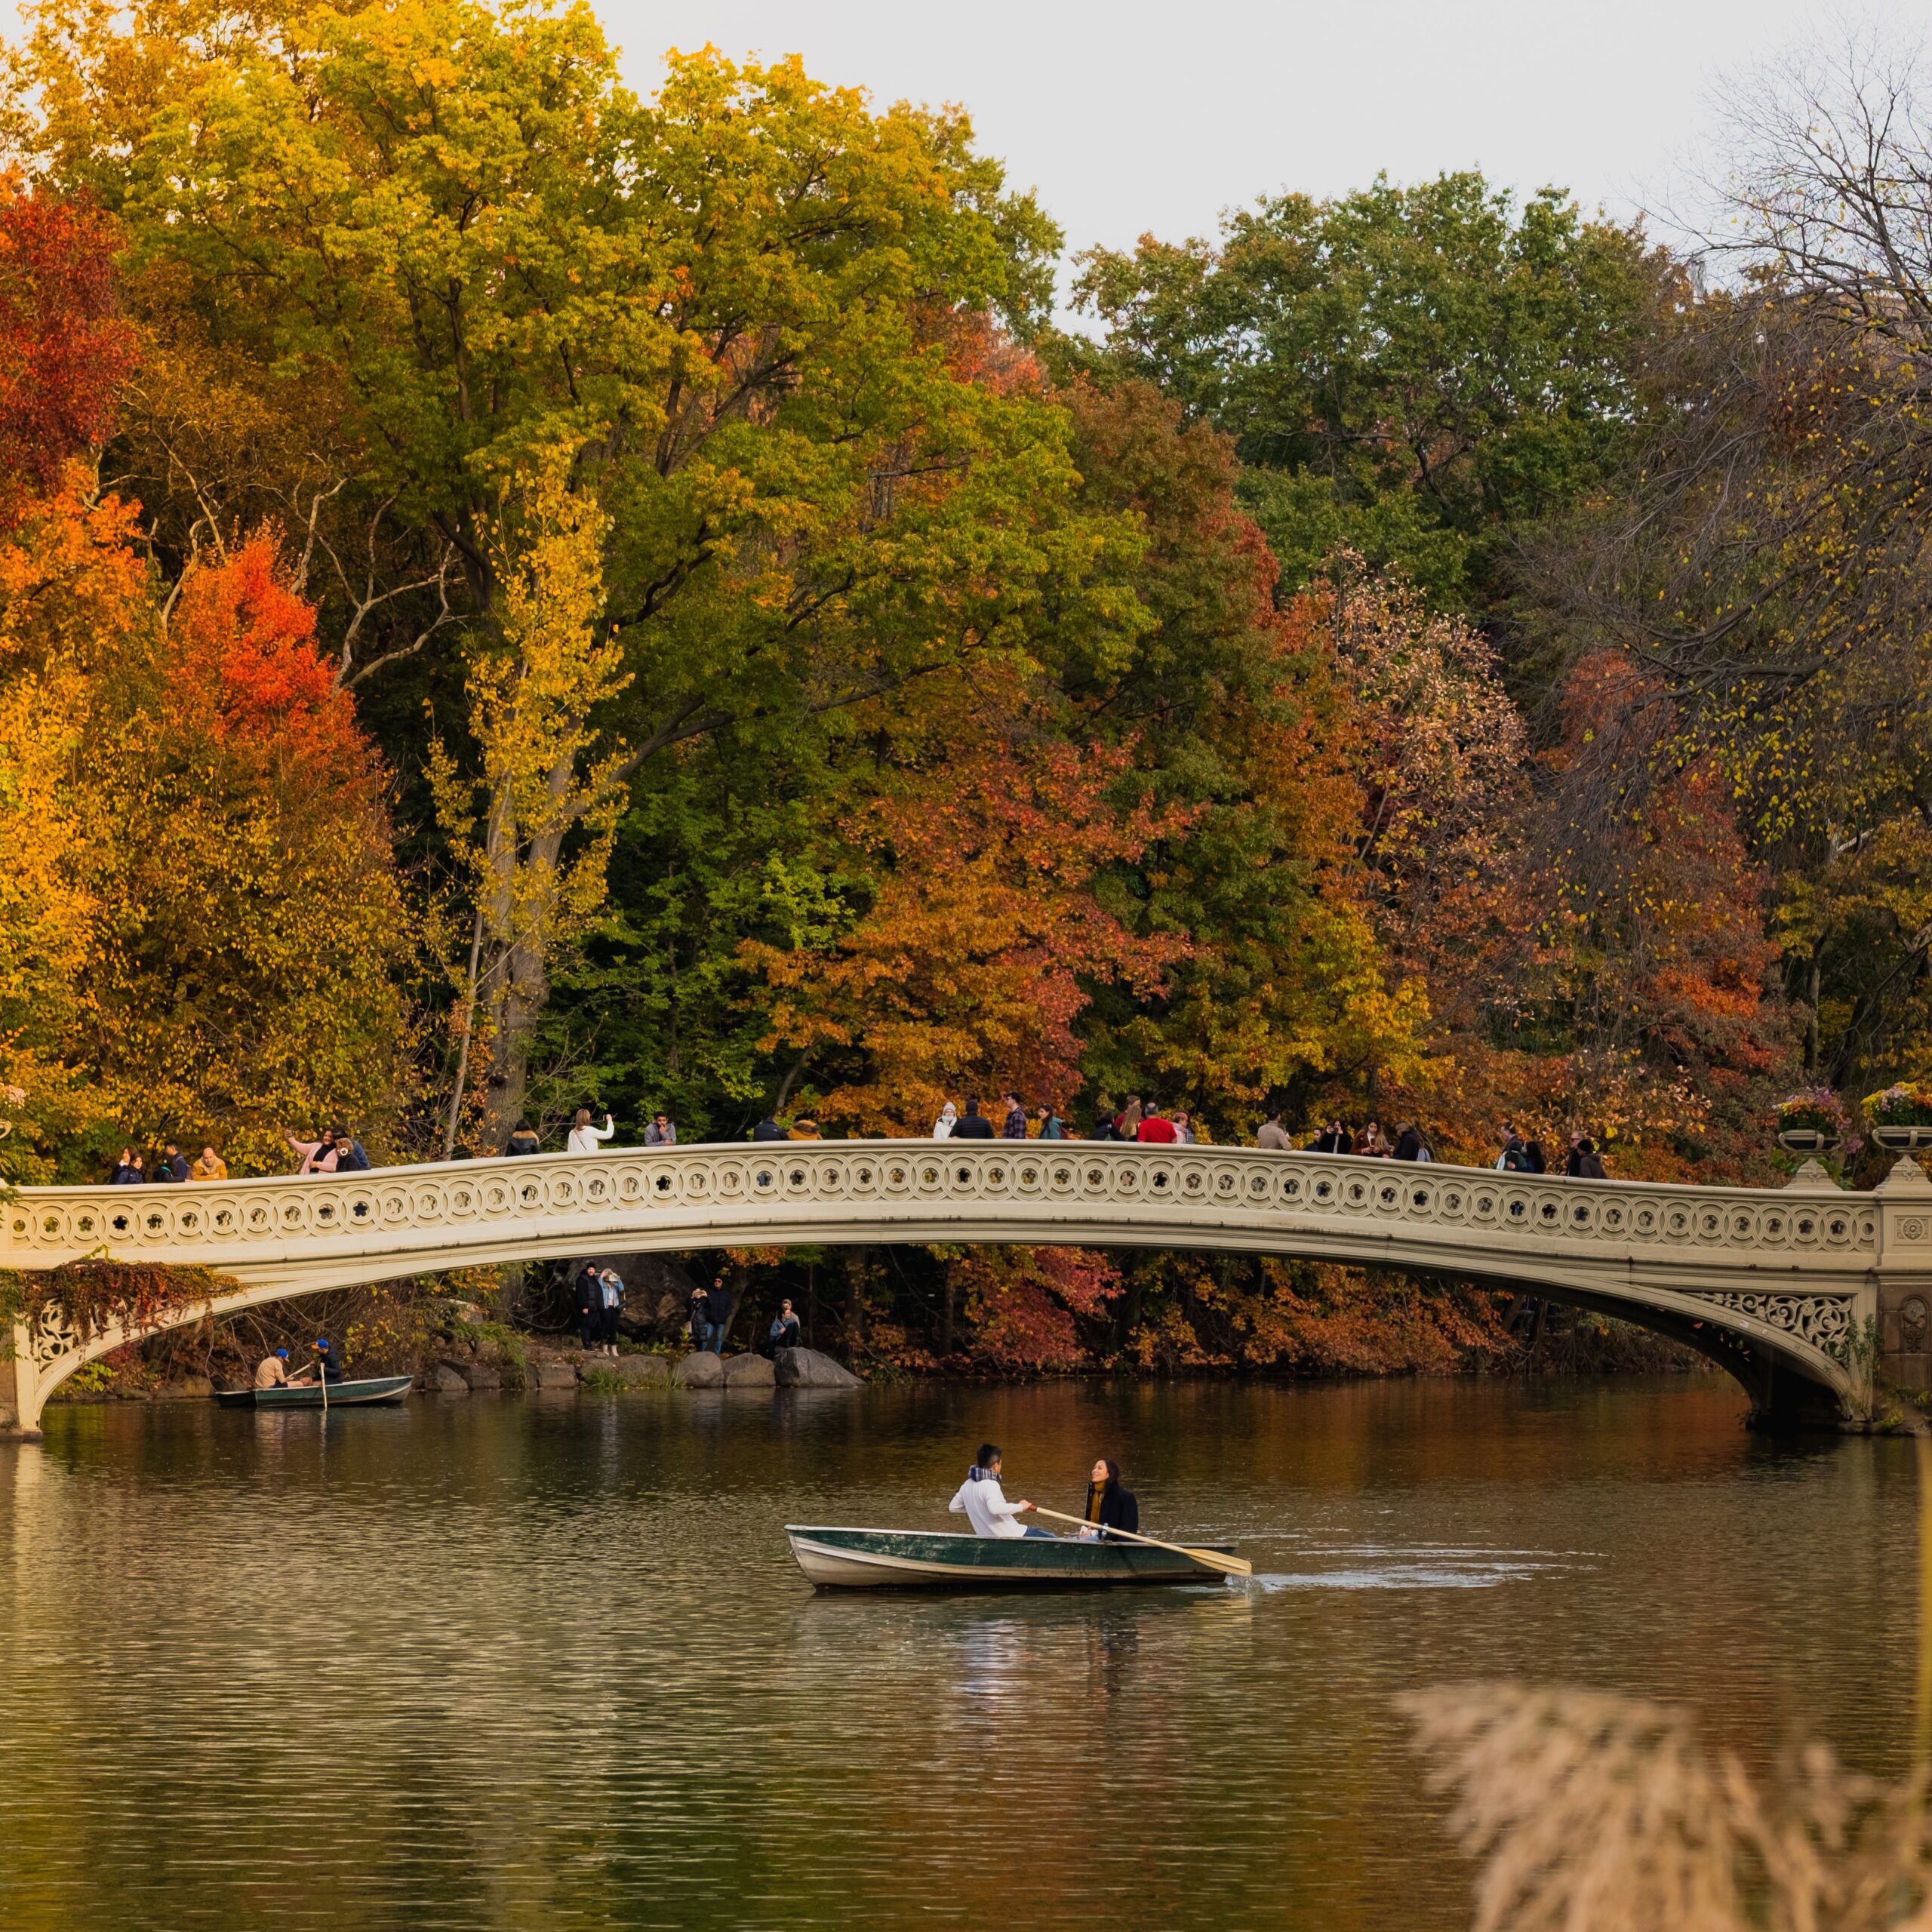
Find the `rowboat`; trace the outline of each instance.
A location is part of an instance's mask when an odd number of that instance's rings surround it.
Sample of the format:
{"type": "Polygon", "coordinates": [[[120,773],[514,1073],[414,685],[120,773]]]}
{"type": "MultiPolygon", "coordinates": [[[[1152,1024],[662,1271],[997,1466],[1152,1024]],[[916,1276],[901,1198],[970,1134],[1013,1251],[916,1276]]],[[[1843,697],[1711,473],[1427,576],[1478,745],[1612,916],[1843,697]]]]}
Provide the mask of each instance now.
{"type": "MultiPolygon", "coordinates": [[[[324,1395],[319,1385],[309,1384],[218,1391],[217,1400],[223,1407],[241,1408],[322,1407],[324,1395]]],[[[330,1383],[327,1393],[328,1407],[394,1402],[401,1400],[413,1385],[414,1377],[408,1374],[330,1383]]]]}
{"type": "MultiPolygon", "coordinates": [[[[1214,1580],[1213,1574],[1177,1552],[1118,1542],[1054,1538],[998,1539],[965,1534],[859,1528],[786,1525],[786,1531],[794,1558],[816,1589],[1067,1589],[1131,1584],[1200,1583],[1214,1580]]],[[[1226,1555],[1228,1545],[1203,1545],[1226,1555]]]]}

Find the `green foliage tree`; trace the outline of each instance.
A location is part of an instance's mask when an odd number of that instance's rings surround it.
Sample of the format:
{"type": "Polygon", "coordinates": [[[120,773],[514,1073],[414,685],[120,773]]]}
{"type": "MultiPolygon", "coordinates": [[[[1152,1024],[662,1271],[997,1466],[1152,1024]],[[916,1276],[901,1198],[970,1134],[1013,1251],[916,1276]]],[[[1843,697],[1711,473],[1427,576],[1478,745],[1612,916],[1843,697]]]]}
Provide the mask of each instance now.
{"type": "Polygon", "coordinates": [[[1106,325],[1106,354],[1233,437],[1244,466],[1242,497],[1274,547],[1289,591],[1309,583],[1330,552],[1346,545],[1377,566],[1396,565],[1436,604],[1496,601],[1503,588],[1500,559],[1511,534],[1601,480],[1643,401],[1640,371],[1648,338],[1682,289],[1679,271],[1632,226],[1586,219],[1560,189],[1543,189],[1521,205],[1471,171],[1405,188],[1387,182],[1327,202],[1286,194],[1232,216],[1217,243],[1143,241],[1132,254],[1096,249],[1084,258],[1078,298],[1106,325]]]}
{"type": "MultiPolygon", "coordinates": [[[[742,69],[710,53],[678,60],[655,100],[631,96],[589,10],[424,0],[386,9],[233,17],[146,8],[112,18],[56,0],[14,71],[42,109],[21,135],[63,182],[91,186],[125,224],[131,278],[152,326],[220,349],[237,386],[272,414],[314,409],[333,460],[352,460],[353,495],[410,536],[392,583],[338,605],[338,638],[416,570],[417,601],[460,585],[460,619],[488,659],[503,632],[503,577],[488,525],[506,479],[559,444],[573,452],[572,483],[603,518],[601,627],[624,667],[584,726],[603,731],[595,790],[614,799],[654,761],[721,731],[770,740],[981,651],[1114,651],[1131,641],[1138,614],[1116,581],[1131,533],[1076,508],[1064,414],[1008,366],[989,318],[1031,325],[1057,236],[1027,199],[1008,196],[959,115],[869,109],[860,94],[815,85],[795,63],[742,69]]],[[[495,1016],[488,1090],[513,1111],[540,999],[511,998],[495,1016]]],[[[525,935],[532,989],[555,937],[539,919],[525,935]]],[[[468,732],[486,767],[487,720],[468,732]]],[[[452,718],[451,757],[473,763],[452,718]]]]}

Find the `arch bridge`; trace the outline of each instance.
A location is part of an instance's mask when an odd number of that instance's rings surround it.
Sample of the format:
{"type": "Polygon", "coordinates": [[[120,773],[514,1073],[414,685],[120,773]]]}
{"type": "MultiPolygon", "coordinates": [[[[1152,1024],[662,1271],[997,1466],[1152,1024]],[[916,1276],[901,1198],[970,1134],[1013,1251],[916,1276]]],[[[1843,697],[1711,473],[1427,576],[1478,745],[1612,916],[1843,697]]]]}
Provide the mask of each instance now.
{"type": "Polygon", "coordinates": [[[32,1435],[50,1393],[84,1364],[143,1336],[294,1296],[448,1269],[643,1251],[880,1242],[1017,1243],[1236,1252],[1377,1267],[1510,1287],[1636,1322],[1700,1349],[1736,1375],[1762,1418],[1831,1421],[1869,1414],[1876,1377],[1918,1392],[1932,1385],[1926,1333],[1932,1292],[1932,1182],[1907,1158],[1873,1193],[1841,1191],[1815,1165],[1780,1191],[1577,1180],[1315,1154],[1208,1146],[1131,1147],[1084,1142],[947,1143],[901,1140],[622,1149],[168,1187],[18,1189],[0,1209],[0,1267],[42,1270],[88,1257],[216,1269],[238,1287],[144,1327],[80,1336],[57,1318],[14,1325],[10,1359],[0,1360],[0,1426],[32,1435]]]}

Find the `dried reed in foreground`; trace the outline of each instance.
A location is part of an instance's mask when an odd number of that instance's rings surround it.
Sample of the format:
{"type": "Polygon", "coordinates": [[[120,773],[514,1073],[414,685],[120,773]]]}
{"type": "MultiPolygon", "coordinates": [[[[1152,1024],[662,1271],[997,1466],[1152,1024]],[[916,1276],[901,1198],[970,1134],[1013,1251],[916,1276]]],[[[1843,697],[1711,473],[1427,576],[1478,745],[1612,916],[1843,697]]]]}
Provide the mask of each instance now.
{"type": "Polygon", "coordinates": [[[1476,1932],[1932,1932],[1932,1860],[1921,1777],[1894,1788],[1844,1770],[1823,1745],[1804,1746],[1765,1780],[1753,1780],[1731,1753],[1706,1751],[1684,1709],[1587,1691],[1483,1683],[1438,1689],[1401,1699],[1431,1764],[1429,1785],[1455,1796],[1449,1829],[1478,1865],[1476,1932]]]}

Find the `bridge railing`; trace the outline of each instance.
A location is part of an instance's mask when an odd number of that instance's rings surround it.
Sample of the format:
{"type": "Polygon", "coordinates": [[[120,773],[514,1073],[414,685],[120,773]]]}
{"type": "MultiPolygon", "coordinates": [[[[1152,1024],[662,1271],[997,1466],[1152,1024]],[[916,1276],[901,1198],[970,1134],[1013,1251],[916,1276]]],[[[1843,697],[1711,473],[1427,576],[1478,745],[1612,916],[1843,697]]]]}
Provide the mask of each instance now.
{"type": "Polygon", "coordinates": [[[961,1209],[1099,1222],[1214,1216],[1345,1218],[1496,1241],[1690,1256],[1802,1269],[1807,1263],[1836,1269],[1876,1254],[1881,1226],[1878,1197],[1840,1192],[1709,1188],[1654,1183],[1584,1180],[1303,1152],[1203,1146],[1124,1146],[1107,1143],[890,1141],[712,1144],[457,1162],[180,1186],[23,1189],[0,1212],[0,1261],[37,1268],[102,1251],[223,1266],[225,1259],[331,1250],[374,1251],[437,1235],[453,1246],[487,1245],[516,1226],[637,1227],[651,1222],[715,1226],[722,1238],[777,1217],[831,1221],[855,1211],[884,1222],[961,1209]]]}

